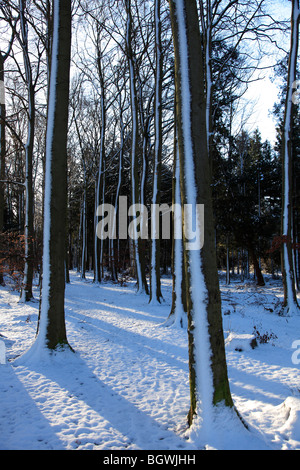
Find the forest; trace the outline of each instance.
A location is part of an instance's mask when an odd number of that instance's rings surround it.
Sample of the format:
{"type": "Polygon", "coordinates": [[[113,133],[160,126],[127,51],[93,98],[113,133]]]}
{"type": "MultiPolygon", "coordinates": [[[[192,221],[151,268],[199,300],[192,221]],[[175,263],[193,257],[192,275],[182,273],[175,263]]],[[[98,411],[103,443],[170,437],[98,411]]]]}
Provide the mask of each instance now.
{"type": "MultiPolygon", "coordinates": [[[[36,319],[31,328],[31,344],[25,334],[28,351],[15,350],[9,361],[22,367],[67,353],[72,371],[77,349],[69,340],[68,315],[71,311],[69,293],[80,303],[79,291],[86,297],[86,311],[91,301],[107,302],[108,312],[119,295],[130,286],[129,304],[121,300],[120,309],[149,309],[166,328],[165,335],[186,335],[187,407],[184,411],[190,440],[196,448],[223,446],[212,438],[225,418],[230,430],[237,426],[249,430],[230,388],[231,377],[224,322],[238,301],[247,310],[247,298],[238,289],[249,288],[265,312],[270,311],[275,319],[299,320],[300,260],[299,73],[297,68],[300,12],[299,1],[237,0],[0,0],[0,151],[0,301],[1,295],[0,339],[6,340],[11,330],[5,307],[13,302],[18,315],[36,319]],[[274,121],[276,138],[263,139],[263,129],[253,125],[254,102],[249,99],[248,89],[255,84],[258,89],[267,75],[278,88],[270,114],[274,121]],[[271,306],[261,298],[272,294],[274,285],[280,293],[271,306]],[[229,307],[226,295],[234,296],[229,307]]],[[[264,338],[256,323],[253,330],[255,342],[268,343],[277,336],[269,332],[264,338]]],[[[299,405],[293,441],[300,444],[299,405]]],[[[0,438],[0,448],[15,448],[16,444],[8,444],[0,438]]],[[[148,448],[143,441],[133,446],[128,449],[148,448]]],[[[171,440],[168,449],[182,448],[171,440]]],[[[289,337],[290,344],[298,345],[296,337],[289,337]]],[[[300,391],[298,382],[293,389],[298,397],[300,391]]],[[[106,315],[99,306],[98,319],[106,315]]],[[[124,443],[117,443],[115,448],[127,448],[124,443]]]]}

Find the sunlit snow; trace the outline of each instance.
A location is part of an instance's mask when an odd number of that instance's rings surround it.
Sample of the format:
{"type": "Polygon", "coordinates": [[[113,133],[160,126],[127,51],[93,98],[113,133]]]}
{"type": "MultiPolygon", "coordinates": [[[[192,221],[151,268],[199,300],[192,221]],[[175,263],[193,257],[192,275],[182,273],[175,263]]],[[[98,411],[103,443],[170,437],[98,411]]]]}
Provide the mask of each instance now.
{"type": "MultiPolygon", "coordinates": [[[[0,338],[6,345],[6,364],[0,364],[0,449],[24,449],[163,450],[193,450],[198,447],[189,437],[186,419],[189,407],[188,347],[186,330],[162,326],[170,312],[172,279],[163,277],[162,288],[165,302],[158,306],[150,306],[147,295],[136,295],[134,281],[129,281],[123,286],[110,283],[92,284],[92,273],[83,281],[77,273],[71,272],[71,283],[66,288],[66,320],[68,339],[75,352],[62,353],[41,362],[34,357],[22,363],[22,355],[31,345],[35,337],[38,314],[38,303],[18,304],[18,293],[0,287],[0,338]]],[[[226,348],[231,390],[236,407],[248,425],[249,430],[230,428],[230,416],[221,423],[214,441],[205,443],[204,448],[279,449],[300,449],[300,372],[299,355],[293,345],[299,338],[300,317],[280,317],[275,313],[276,303],[282,299],[281,281],[268,279],[265,288],[258,288],[252,283],[224,285],[222,275],[221,282],[224,334],[229,344],[226,348]],[[247,346],[234,349],[229,338],[242,339],[239,345],[256,331],[258,346],[254,349],[247,346]]],[[[38,288],[34,289],[35,298],[38,298],[38,288]]]]}

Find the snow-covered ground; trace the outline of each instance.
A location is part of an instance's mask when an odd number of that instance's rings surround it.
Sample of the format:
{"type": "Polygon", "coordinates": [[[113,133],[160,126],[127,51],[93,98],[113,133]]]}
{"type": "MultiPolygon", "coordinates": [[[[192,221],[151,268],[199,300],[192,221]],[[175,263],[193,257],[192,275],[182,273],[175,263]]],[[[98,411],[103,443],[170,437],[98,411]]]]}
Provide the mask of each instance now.
{"type": "MultiPolygon", "coordinates": [[[[171,279],[163,278],[163,293],[165,302],[159,306],[149,305],[147,296],[136,295],[134,284],[129,282],[124,286],[108,283],[97,286],[92,283],[92,277],[83,280],[73,271],[70,284],[66,288],[66,318],[68,341],[76,353],[59,353],[46,362],[28,361],[23,364],[14,360],[28,349],[34,340],[38,315],[38,301],[26,305],[18,303],[18,293],[0,287],[0,339],[6,346],[6,364],[0,364],[0,449],[7,450],[25,449],[44,450],[51,449],[133,450],[194,450],[198,447],[189,436],[186,420],[189,406],[187,331],[162,325],[170,312],[171,292],[171,279]]],[[[223,322],[231,390],[237,410],[247,423],[250,430],[241,431],[234,429],[223,437],[220,425],[220,449],[300,449],[300,316],[285,318],[274,313],[275,305],[282,297],[281,281],[269,280],[265,288],[256,288],[252,283],[224,285],[221,277],[223,322]],[[253,333],[257,339],[258,346],[252,350],[250,343],[253,333]]],[[[214,447],[207,442],[207,448],[214,447]]]]}

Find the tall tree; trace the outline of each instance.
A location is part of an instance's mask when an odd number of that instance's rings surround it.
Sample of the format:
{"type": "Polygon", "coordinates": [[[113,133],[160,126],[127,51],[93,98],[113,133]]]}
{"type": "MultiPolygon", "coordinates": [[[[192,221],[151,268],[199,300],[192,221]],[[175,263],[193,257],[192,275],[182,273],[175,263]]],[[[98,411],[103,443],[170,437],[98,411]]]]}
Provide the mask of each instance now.
{"type": "MultiPolygon", "coordinates": [[[[34,204],[33,181],[33,159],[34,137],[35,113],[35,85],[37,80],[33,78],[33,69],[29,49],[29,36],[27,3],[26,0],[18,0],[18,6],[10,2],[6,2],[1,5],[1,9],[7,22],[9,23],[12,30],[18,41],[22,51],[25,73],[21,73],[21,68],[18,63],[18,67],[27,89],[28,104],[27,109],[27,140],[25,146],[25,180],[26,198],[25,221],[25,263],[23,280],[20,301],[28,301],[33,298],[32,289],[33,276],[34,232],[33,220],[34,204]],[[20,31],[16,29],[16,24],[14,17],[15,12],[19,16],[20,22],[20,31]]],[[[37,75],[38,77],[39,64],[37,67],[37,75]]],[[[40,58],[38,50],[37,55],[40,58]]]]}
{"type": "Polygon", "coordinates": [[[173,209],[172,213],[173,219],[172,254],[172,301],[171,310],[168,318],[165,323],[166,326],[175,325],[183,328],[187,326],[186,292],[184,268],[184,258],[183,241],[182,237],[183,233],[182,226],[182,215],[180,187],[180,163],[176,129],[175,127],[174,138],[174,155],[173,172],[172,195],[172,199],[173,209]]]}
{"type": "Polygon", "coordinates": [[[175,74],[178,126],[178,141],[180,161],[182,204],[191,204],[195,213],[198,204],[204,205],[204,225],[199,219],[196,221],[197,233],[204,235],[204,244],[200,243],[193,247],[189,244],[191,232],[190,221],[184,213],[183,220],[185,256],[185,265],[188,320],[190,387],[191,404],[189,414],[189,423],[194,425],[199,441],[207,437],[213,438],[212,434],[216,428],[224,410],[230,410],[236,418],[228,381],[221,312],[221,307],[214,239],[214,229],[210,180],[210,169],[206,139],[206,120],[204,90],[204,76],[199,26],[196,1],[169,0],[175,53],[175,74]]]}
{"type": "Polygon", "coordinates": [[[27,141],[25,147],[25,178],[26,198],[25,221],[25,259],[24,276],[21,294],[21,301],[29,301],[33,298],[32,287],[34,270],[33,266],[34,252],[34,203],[33,180],[33,157],[34,143],[35,121],[35,87],[29,51],[28,24],[26,13],[27,4],[26,0],[20,0],[19,4],[21,32],[18,36],[19,41],[22,47],[26,81],[28,93],[28,114],[27,141]]]}
{"type": "Polygon", "coordinates": [[[292,217],[293,209],[292,198],[293,176],[292,172],[293,168],[292,138],[293,120],[293,92],[296,82],[296,73],[298,52],[299,36],[299,23],[300,17],[299,0],[292,0],[291,29],[291,37],[288,68],[287,89],[281,146],[282,158],[282,175],[283,179],[282,190],[282,224],[281,233],[283,242],[282,245],[282,269],[284,292],[284,296],[283,307],[286,314],[299,314],[299,308],[295,286],[295,274],[293,266],[292,235],[292,217]]]}
{"type": "MultiPolygon", "coordinates": [[[[127,15],[126,40],[126,52],[129,66],[130,88],[131,111],[132,121],[131,163],[131,184],[132,204],[137,210],[140,200],[139,196],[138,159],[138,103],[136,85],[135,60],[132,44],[132,30],[133,24],[131,6],[131,0],[125,0],[126,11],[127,15]]],[[[134,248],[135,263],[138,291],[148,293],[148,287],[145,272],[145,255],[142,251],[142,240],[140,236],[136,239],[138,232],[138,218],[135,212],[133,223],[134,231],[132,240],[134,248]]],[[[142,226],[140,232],[143,232],[143,227],[145,214],[141,211],[140,217],[142,226]]],[[[142,205],[140,209],[144,209],[142,205]]]]}
{"type": "MultiPolygon", "coordinates": [[[[95,210],[95,228],[99,220],[97,213],[97,208],[100,204],[101,200],[101,192],[103,191],[105,174],[104,175],[105,159],[105,146],[106,118],[107,111],[106,106],[106,90],[102,60],[103,60],[102,55],[99,22],[96,26],[97,31],[96,40],[97,70],[99,79],[101,98],[101,123],[100,146],[99,165],[97,175],[96,197],[95,210]]],[[[101,281],[101,277],[103,257],[103,239],[100,244],[95,229],[94,238],[94,261],[95,265],[94,274],[95,272],[94,281],[97,283],[101,281]]]]}
{"type": "MultiPolygon", "coordinates": [[[[162,148],[162,89],[163,59],[162,52],[161,29],[161,15],[160,17],[161,4],[161,0],[155,0],[154,5],[155,15],[155,37],[156,51],[155,92],[155,101],[154,124],[155,132],[154,155],[153,182],[153,188],[152,201],[153,207],[157,208],[160,203],[160,190],[161,170],[162,148]]],[[[150,275],[150,303],[160,302],[162,297],[160,281],[160,242],[159,219],[159,215],[156,210],[151,218],[151,252],[150,275]]]]}
{"type": "MultiPolygon", "coordinates": [[[[6,114],[5,91],[4,79],[5,77],[5,63],[8,57],[13,43],[14,37],[14,27],[13,29],[12,36],[6,51],[4,52],[0,51],[0,234],[2,233],[4,226],[4,181],[5,177],[6,155],[6,114]]],[[[2,270],[0,270],[0,286],[4,282],[2,270]]]]}
{"type": "Polygon", "coordinates": [[[36,340],[30,351],[40,356],[43,350],[54,350],[68,345],[66,333],[64,307],[65,279],[65,248],[67,197],[67,140],[70,66],[71,32],[71,0],[55,0],[54,5],[53,31],[49,100],[47,123],[45,195],[44,202],[43,283],[42,287],[40,315],[36,340]]]}

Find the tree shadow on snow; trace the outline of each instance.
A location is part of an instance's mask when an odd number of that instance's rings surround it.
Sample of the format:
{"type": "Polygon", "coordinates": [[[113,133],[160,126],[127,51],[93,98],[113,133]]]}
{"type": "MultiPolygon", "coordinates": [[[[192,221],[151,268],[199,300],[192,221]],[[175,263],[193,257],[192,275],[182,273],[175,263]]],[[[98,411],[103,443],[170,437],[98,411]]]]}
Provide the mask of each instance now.
{"type": "MultiPolygon", "coordinates": [[[[77,423],[77,429],[74,438],[74,443],[81,444],[80,435],[84,436],[84,445],[91,444],[94,449],[105,450],[110,448],[127,449],[159,450],[164,449],[189,449],[188,443],[173,432],[160,425],[155,419],[122,396],[106,384],[95,375],[78,353],[68,353],[67,359],[63,352],[56,354],[56,358],[50,358],[51,365],[34,363],[33,365],[25,364],[28,369],[33,370],[40,375],[39,382],[44,377],[46,381],[55,382],[66,395],[72,399],[73,405],[70,409],[70,420],[77,423]]],[[[61,409],[64,414],[64,422],[68,421],[65,416],[68,405],[68,398],[66,398],[65,407],[63,402],[61,409]]],[[[60,421],[57,409],[56,412],[56,420],[60,421]]],[[[69,430],[62,430],[66,436],[69,430]]]]}
{"type": "Polygon", "coordinates": [[[56,433],[57,429],[54,429],[39,408],[38,404],[32,398],[23,384],[18,377],[16,372],[10,364],[1,366],[0,372],[0,439],[0,450],[59,450],[64,448],[63,444],[56,433]]]}

